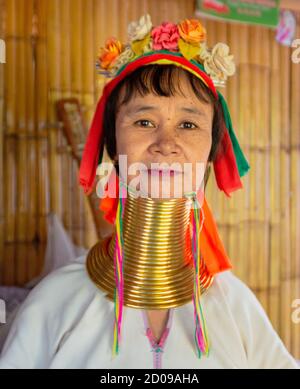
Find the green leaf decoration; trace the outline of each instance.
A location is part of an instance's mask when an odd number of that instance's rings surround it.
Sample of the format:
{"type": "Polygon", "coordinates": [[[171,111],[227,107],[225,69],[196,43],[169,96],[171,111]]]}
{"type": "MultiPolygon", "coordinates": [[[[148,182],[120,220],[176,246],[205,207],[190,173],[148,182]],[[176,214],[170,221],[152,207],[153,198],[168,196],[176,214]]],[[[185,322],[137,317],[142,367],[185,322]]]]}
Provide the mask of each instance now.
{"type": "Polygon", "coordinates": [[[196,56],[200,53],[200,46],[196,45],[192,45],[186,42],[182,39],[179,39],[178,44],[179,49],[182,54],[186,59],[190,60],[196,56]]]}
{"type": "Polygon", "coordinates": [[[142,55],[144,52],[144,48],[150,41],[150,33],[148,33],[142,40],[138,40],[131,42],[131,47],[134,53],[138,56],[142,55]]]}

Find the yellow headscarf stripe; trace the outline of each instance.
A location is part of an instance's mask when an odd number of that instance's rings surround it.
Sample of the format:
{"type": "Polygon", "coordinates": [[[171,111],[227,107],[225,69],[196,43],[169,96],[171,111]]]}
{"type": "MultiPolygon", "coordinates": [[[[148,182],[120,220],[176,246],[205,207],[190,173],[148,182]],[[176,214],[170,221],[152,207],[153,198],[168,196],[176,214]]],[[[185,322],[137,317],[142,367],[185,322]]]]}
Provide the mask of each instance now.
{"type": "Polygon", "coordinates": [[[207,87],[208,87],[208,85],[204,78],[198,73],[196,72],[192,69],[186,66],[175,61],[174,61],[167,59],[159,59],[152,62],[147,63],[150,64],[173,64],[179,67],[181,67],[186,70],[193,74],[198,78],[202,80],[207,87]]]}

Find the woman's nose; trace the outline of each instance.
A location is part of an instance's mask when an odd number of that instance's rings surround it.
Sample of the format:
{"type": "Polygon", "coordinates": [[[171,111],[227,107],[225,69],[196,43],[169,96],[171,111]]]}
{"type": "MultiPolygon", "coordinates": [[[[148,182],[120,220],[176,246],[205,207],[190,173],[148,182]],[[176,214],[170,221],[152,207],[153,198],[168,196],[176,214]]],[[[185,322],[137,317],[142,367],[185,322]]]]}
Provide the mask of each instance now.
{"type": "Polygon", "coordinates": [[[177,143],[177,139],[175,131],[169,130],[160,130],[162,131],[158,131],[157,137],[154,142],[150,145],[150,152],[155,154],[159,153],[165,156],[172,154],[180,154],[181,150],[180,146],[177,143]]]}

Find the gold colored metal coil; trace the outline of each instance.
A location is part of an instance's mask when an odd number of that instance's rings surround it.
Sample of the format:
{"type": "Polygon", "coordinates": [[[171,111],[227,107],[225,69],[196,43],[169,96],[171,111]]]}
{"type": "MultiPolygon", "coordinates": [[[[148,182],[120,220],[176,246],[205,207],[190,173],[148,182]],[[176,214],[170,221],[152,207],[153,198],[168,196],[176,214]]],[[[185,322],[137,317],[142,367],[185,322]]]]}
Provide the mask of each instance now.
{"type": "MultiPolygon", "coordinates": [[[[190,233],[190,222],[191,200],[186,198],[162,200],[147,198],[135,197],[128,192],[123,218],[124,260],[124,305],[129,307],[147,309],[165,309],[179,306],[191,301],[193,296],[194,274],[190,233]]],[[[88,253],[86,264],[88,274],[97,287],[104,291],[110,300],[114,300],[115,281],[114,268],[115,232],[109,237],[94,245],[88,253]]],[[[213,277],[208,272],[202,259],[200,265],[200,275],[201,293],[204,293],[213,281],[213,277]]]]}

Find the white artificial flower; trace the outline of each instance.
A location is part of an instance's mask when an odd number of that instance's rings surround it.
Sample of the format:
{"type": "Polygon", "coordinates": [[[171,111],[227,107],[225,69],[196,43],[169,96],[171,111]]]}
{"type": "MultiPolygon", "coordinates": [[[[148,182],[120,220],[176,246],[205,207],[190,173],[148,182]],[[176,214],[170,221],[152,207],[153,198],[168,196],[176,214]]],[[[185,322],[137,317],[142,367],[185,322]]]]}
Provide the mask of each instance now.
{"type": "Polygon", "coordinates": [[[148,14],[141,16],[141,17],[138,22],[135,21],[130,23],[128,27],[128,33],[129,39],[130,41],[141,40],[151,31],[152,25],[151,18],[149,14],[148,14]]]}
{"type": "Polygon", "coordinates": [[[232,76],[235,72],[236,68],[233,59],[233,55],[229,55],[229,46],[223,43],[217,43],[212,49],[211,53],[205,48],[201,51],[200,56],[204,63],[204,67],[206,72],[211,76],[217,78],[221,80],[226,80],[228,76],[232,76]]]}

